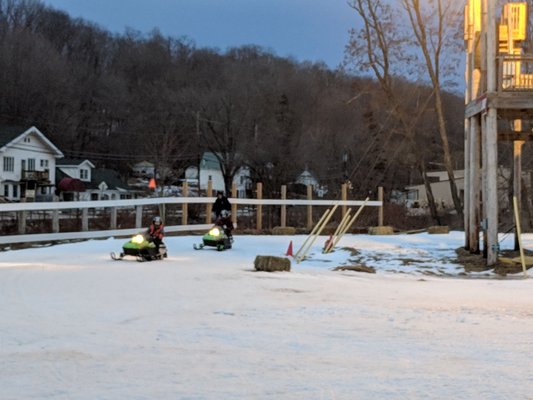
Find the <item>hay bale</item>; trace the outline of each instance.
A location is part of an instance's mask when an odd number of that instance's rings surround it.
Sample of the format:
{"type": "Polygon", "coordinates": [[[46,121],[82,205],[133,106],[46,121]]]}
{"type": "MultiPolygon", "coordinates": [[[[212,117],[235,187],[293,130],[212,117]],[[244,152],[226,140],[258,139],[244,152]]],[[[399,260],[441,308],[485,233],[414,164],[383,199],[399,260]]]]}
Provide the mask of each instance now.
{"type": "Polygon", "coordinates": [[[389,226],[378,226],[374,227],[369,227],[367,232],[371,235],[390,235],[394,234],[394,230],[393,227],[389,226]]]}
{"type": "Polygon", "coordinates": [[[283,227],[277,226],[272,229],[272,235],[295,235],[296,233],[296,228],[292,227],[283,227]]]}
{"type": "Polygon", "coordinates": [[[291,267],[291,263],[288,258],[271,256],[265,256],[257,255],[254,261],[254,266],[257,271],[275,272],[276,271],[290,271],[291,267]]]}
{"type": "Polygon", "coordinates": [[[450,230],[449,231],[449,226],[432,226],[428,228],[428,234],[449,234],[450,230]]]}

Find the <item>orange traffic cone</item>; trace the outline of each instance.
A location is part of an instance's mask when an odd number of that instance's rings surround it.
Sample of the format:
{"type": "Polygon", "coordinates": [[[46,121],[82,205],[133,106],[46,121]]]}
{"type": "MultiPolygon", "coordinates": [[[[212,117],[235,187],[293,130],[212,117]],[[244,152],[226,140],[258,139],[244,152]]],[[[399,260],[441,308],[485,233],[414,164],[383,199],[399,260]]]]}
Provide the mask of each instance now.
{"type": "Polygon", "coordinates": [[[285,255],[287,256],[291,256],[292,258],[293,254],[293,245],[292,240],[291,240],[286,253],[285,255]]]}

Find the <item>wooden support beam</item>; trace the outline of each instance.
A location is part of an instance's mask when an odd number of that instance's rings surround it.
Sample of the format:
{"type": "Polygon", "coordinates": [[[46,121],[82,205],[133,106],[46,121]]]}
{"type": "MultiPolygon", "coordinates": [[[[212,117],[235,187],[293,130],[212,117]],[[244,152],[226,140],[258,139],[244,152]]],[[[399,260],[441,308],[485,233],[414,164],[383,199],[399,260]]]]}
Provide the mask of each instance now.
{"type": "Polygon", "coordinates": [[[135,228],[139,229],[142,228],[143,207],[142,205],[141,205],[139,205],[135,207],[135,228]]]}
{"type": "Polygon", "coordinates": [[[52,215],[52,231],[53,233],[57,233],[60,231],[59,218],[59,210],[53,210],[52,215]]]}
{"type": "MultiPolygon", "coordinates": [[[[257,207],[256,225],[256,229],[260,231],[261,229],[262,231],[262,206],[260,203],[257,207]]],[[[263,196],[263,187],[261,182],[257,182],[257,199],[261,200],[263,196]]]]}
{"type": "MultiPolygon", "coordinates": [[[[211,224],[212,222],[212,210],[213,204],[209,203],[206,206],[206,224],[211,224]]],[[[209,179],[207,183],[206,196],[207,197],[212,197],[213,193],[212,179],[209,179]]]]}
{"type": "MultiPolygon", "coordinates": [[[[286,227],[286,223],[287,211],[286,206],[284,203],[282,206],[281,204],[280,222],[280,226],[282,227],[286,227]]],[[[282,184],[281,189],[281,198],[282,200],[286,200],[287,196],[287,186],[282,184]]]]}
{"type": "MultiPolygon", "coordinates": [[[[513,152],[514,165],[513,172],[513,195],[518,203],[518,207],[521,207],[522,203],[522,189],[521,185],[522,165],[522,147],[525,142],[518,140],[514,141],[513,152]]],[[[515,233],[514,250],[519,250],[520,248],[518,226],[516,223],[515,228],[515,233]]]]}
{"type": "Polygon", "coordinates": [[[82,208],[82,231],[88,231],[89,229],[88,210],[89,212],[88,208],[82,208]]]}
{"type": "Polygon", "coordinates": [[[383,226],[384,224],[384,207],[383,203],[384,199],[383,187],[381,186],[379,187],[378,188],[378,201],[380,201],[382,202],[381,206],[378,207],[378,226],[383,226]]]}
{"type": "MultiPolygon", "coordinates": [[[[310,230],[313,228],[312,208],[312,205],[308,205],[307,208],[307,229],[310,230]]],[[[312,200],[312,187],[311,185],[307,185],[307,200],[312,200]]]]}
{"type": "MultiPolygon", "coordinates": [[[[183,202],[182,207],[182,225],[187,225],[188,219],[188,204],[183,202]]],[[[184,180],[182,187],[182,196],[184,197],[188,197],[188,182],[184,180]]]]}
{"type": "Polygon", "coordinates": [[[499,131],[498,134],[498,141],[529,141],[533,140],[533,132],[515,131],[504,131],[506,132],[499,131]]]}
{"type": "MultiPolygon", "coordinates": [[[[237,213],[238,215],[237,208],[237,204],[234,202],[232,202],[231,207],[231,218],[234,228],[238,227],[237,226],[237,213]]],[[[234,181],[232,184],[231,193],[231,197],[233,198],[237,198],[238,196],[237,189],[237,185],[234,181]]],[[[262,190],[262,185],[261,187],[261,192],[262,190]]]]}
{"type": "MultiPolygon", "coordinates": [[[[498,154],[497,139],[497,108],[489,105],[486,120],[485,144],[487,156],[487,187],[486,196],[483,198],[486,205],[487,221],[487,266],[494,266],[497,262],[498,252],[499,248],[498,241],[498,204],[497,181],[498,154]]],[[[487,44],[486,48],[487,66],[487,93],[495,93],[497,89],[496,50],[496,0],[486,0],[487,4],[486,17],[487,21],[486,28],[486,36],[487,44]]]]}
{"type": "Polygon", "coordinates": [[[110,212],[110,229],[114,230],[117,229],[117,207],[111,207],[110,212]]]}
{"type": "Polygon", "coordinates": [[[465,119],[464,126],[464,136],[465,140],[464,145],[464,188],[463,211],[464,220],[463,220],[465,235],[464,249],[469,250],[470,246],[469,238],[470,230],[470,217],[469,219],[470,207],[469,203],[470,201],[470,175],[471,171],[470,160],[470,124],[469,119],[465,119]]]}
{"type": "Polygon", "coordinates": [[[468,223],[469,227],[469,252],[478,254],[480,250],[479,240],[480,222],[480,181],[481,157],[480,153],[481,147],[481,129],[479,116],[470,118],[470,140],[469,149],[470,155],[469,159],[470,163],[469,174],[469,190],[468,194],[469,200],[469,219],[468,223]]]}
{"type": "Polygon", "coordinates": [[[27,211],[19,211],[18,213],[17,211],[18,233],[19,234],[25,234],[26,232],[26,225],[27,211]]]}
{"type": "MultiPolygon", "coordinates": [[[[346,201],[347,199],[347,187],[348,187],[346,183],[343,183],[341,186],[341,200],[346,201]]],[[[345,205],[344,204],[341,208],[341,218],[344,218],[347,212],[347,206],[345,205]]]]}

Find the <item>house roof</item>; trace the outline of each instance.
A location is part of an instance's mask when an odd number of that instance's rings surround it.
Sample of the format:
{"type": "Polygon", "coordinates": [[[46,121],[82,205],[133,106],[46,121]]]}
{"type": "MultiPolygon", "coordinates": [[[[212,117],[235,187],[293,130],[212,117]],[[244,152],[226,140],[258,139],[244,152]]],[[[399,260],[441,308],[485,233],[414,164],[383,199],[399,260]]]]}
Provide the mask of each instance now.
{"type": "Polygon", "coordinates": [[[20,140],[29,135],[33,133],[37,136],[49,147],[51,151],[56,157],[60,158],[64,157],[63,153],[40,131],[34,126],[27,128],[16,126],[11,126],[0,126],[0,151],[4,151],[7,147],[13,144],[18,140],[20,140]]]}
{"type": "Polygon", "coordinates": [[[105,182],[110,190],[116,190],[120,189],[129,190],[135,190],[135,188],[130,187],[126,182],[122,181],[118,172],[108,169],[93,169],[91,173],[91,182],[86,184],[87,189],[99,189],[99,185],[103,182],[105,182]]]}
{"type": "Polygon", "coordinates": [[[155,166],[154,164],[148,161],[142,161],[135,164],[134,163],[134,168],[141,168],[145,167],[152,168],[155,166]]]}
{"type": "MultiPolygon", "coordinates": [[[[117,190],[121,189],[130,191],[137,190],[137,189],[130,186],[125,182],[121,180],[120,175],[116,171],[108,169],[93,169],[91,173],[91,182],[83,182],[86,190],[92,190],[99,189],[99,185],[103,182],[105,182],[109,190],[117,190]]],[[[72,178],[66,174],[58,168],[56,168],[56,186],[65,178],[72,178]]]]}
{"type": "Polygon", "coordinates": [[[94,164],[90,161],[86,159],[69,159],[63,158],[65,159],[58,160],[56,163],[57,166],[78,166],[85,162],[86,162],[92,167],[90,168],[95,168],[94,164]]]}
{"type": "Polygon", "coordinates": [[[216,170],[220,170],[220,164],[218,159],[215,154],[216,153],[209,152],[205,152],[202,157],[201,164],[201,168],[206,169],[216,170]]]}

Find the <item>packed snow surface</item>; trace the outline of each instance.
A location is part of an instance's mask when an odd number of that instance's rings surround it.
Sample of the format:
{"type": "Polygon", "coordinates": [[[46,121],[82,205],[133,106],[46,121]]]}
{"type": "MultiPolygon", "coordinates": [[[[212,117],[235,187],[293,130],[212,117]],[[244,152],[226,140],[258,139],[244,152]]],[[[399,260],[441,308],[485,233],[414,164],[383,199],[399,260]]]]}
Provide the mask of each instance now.
{"type": "MultiPolygon", "coordinates": [[[[213,249],[193,250],[193,244],[200,242],[201,236],[166,237],[170,257],[162,261],[140,263],[133,260],[111,261],[109,252],[119,252],[125,239],[98,240],[0,253],[0,400],[43,399],[87,400],[152,399],[478,399],[533,399],[533,271],[526,280],[519,275],[508,277],[460,275],[461,267],[453,263],[454,250],[462,245],[463,233],[456,232],[446,235],[345,236],[339,245],[359,250],[357,258],[377,268],[377,274],[333,271],[334,267],[353,264],[354,252],[338,248],[333,253],[321,254],[325,236],[316,241],[308,260],[292,264],[291,272],[270,273],[253,271],[255,255],[283,256],[292,240],[294,252],[303,244],[304,236],[235,236],[234,248],[220,253],[213,249]]],[[[524,235],[525,245],[533,249],[533,236],[524,235]]]]}

